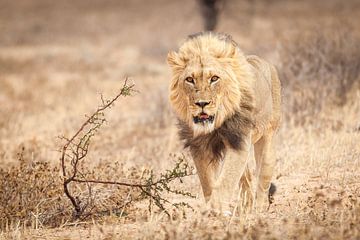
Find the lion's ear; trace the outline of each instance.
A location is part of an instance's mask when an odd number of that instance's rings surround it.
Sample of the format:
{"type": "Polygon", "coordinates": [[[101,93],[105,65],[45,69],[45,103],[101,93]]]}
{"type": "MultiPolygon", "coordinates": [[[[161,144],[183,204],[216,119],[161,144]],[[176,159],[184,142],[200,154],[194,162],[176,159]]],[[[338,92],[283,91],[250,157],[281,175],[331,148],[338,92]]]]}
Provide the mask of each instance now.
{"type": "Polygon", "coordinates": [[[168,53],[167,58],[167,62],[170,67],[175,68],[183,67],[184,66],[184,62],[179,56],[179,54],[173,51],[172,51],[168,53]]]}
{"type": "Polygon", "coordinates": [[[223,57],[227,58],[230,58],[237,59],[240,53],[238,48],[233,46],[230,46],[227,50],[224,55],[226,55],[223,57]]]}
{"type": "Polygon", "coordinates": [[[238,47],[232,44],[228,44],[226,47],[221,49],[217,55],[218,58],[237,59],[241,53],[241,52],[238,47]]]}

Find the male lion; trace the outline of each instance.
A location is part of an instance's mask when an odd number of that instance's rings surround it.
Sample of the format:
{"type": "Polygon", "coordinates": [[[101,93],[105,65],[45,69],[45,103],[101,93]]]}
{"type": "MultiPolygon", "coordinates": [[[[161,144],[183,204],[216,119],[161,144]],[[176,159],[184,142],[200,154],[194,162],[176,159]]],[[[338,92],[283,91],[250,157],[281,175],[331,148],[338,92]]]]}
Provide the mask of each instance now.
{"type": "MultiPolygon", "coordinates": [[[[180,129],[180,136],[185,142],[185,147],[189,147],[195,163],[205,199],[214,208],[229,214],[230,204],[236,192],[239,193],[239,188],[248,193],[241,196],[256,196],[250,198],[252,206],[262,209],[266,206],[275,160],[273,152],[273,137],[279,126],[280,120],[281,88],[276,69],[270,64],[256,56],[245,56],[229,35],[210,33],[201,33],[189,37],[177,52],[169,52],[167,60],[172,69],[173,77],[170,86],[170,102],[178,117],[180,129]],[[249,159],[255,154],[256,169],[253,175],[249,169],[249,159]],[[252,181],[254,174],[256,181],[256,191],[251,190],[252,181]]],[[[240,200],[244,203],[244,199],[240,200]]]]}

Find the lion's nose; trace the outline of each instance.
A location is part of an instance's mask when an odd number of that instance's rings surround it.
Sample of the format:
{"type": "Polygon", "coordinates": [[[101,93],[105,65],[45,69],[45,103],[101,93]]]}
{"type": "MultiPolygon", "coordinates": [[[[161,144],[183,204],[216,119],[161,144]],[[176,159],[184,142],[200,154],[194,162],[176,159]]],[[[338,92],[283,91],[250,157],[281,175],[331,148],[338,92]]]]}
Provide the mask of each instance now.
{"type": "Polygon", "coordinates": [[[199,101],[195,103],[196,105],[202,108],[206,107],[205,106],[210,104],[210,102],[208,101],[199,101]]]}

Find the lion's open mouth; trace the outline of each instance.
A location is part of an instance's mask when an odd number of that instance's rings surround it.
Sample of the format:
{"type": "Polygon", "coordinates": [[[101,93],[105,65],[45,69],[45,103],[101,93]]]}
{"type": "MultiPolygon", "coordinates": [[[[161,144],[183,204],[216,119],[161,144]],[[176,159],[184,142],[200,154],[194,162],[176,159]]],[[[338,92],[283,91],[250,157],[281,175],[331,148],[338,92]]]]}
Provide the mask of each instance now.
{"type": "Polygon", "coordinates": [[[195,124],[199,123],[203,123],[207,122],[212,123],[214,120],[214,115],[209,115],[204,112],[202,112],[198,115],[193,117],[193,120],[195,124]]]}

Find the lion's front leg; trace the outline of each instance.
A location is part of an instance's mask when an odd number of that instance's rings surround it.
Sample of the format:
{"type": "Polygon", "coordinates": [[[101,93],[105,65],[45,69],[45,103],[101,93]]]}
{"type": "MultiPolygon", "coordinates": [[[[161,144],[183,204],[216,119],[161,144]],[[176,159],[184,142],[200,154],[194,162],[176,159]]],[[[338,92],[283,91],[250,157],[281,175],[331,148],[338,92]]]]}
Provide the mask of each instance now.
{"type": "Polygon", "coordinates": [[[208,202],[212,193],[212,190],[215,184],[217,178],[219,174],[220,164],[220,163],[215,160],[212,161],[212,159],[203,156],[201,157],[194,157],[194,161],[197,171],[198,177],[199,177],[202,188],[203,194],[206,202],[208,202]]]}
{"type": "Polygon", "coordinates": [[[249,138],[246,138],[242,146],[242,150],[236,150],[228,147],[225,155],[222,169],[220,175],[215,184],[211,195],[210,202],[211,207],[212,207],[223,212],[227,212],[230,211],[230,204],[233,198],[235,193],[239,190],[239,182],[244,172],[249,156],[250,145],[251,143],[249,138]]]}

